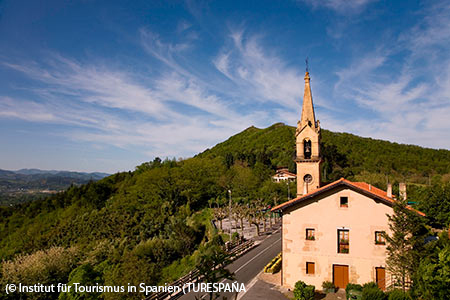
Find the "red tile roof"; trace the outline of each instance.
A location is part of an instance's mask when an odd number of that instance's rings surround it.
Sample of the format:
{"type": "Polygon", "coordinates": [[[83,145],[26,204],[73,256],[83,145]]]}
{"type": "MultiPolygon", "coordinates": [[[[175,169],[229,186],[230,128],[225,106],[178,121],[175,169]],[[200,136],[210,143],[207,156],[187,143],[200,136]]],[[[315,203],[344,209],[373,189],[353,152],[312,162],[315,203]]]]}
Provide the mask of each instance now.
{"type": "Polygon", "coordinates": [[[285,175],[296,177],[296,174],[294,174],[286,170],[282,169],[280,170],[278,170],[274,176],[280,173],[287,174],[285,175]]]}
{"type": "MultiPolygon", "coordinates": [[[[388,205],[393,204],[396,200],[393,198],[388,197],[386,192],[367,183],[363,182],[352,182],[343,178],[319,188],[304,195],[291,200],[281,204],[273,208],[272,207],[272,211],[281,210],[287,208],[300,202],[311,198],[324,192],[332,189],[338,186],[344,185],[358,192],[370,197],[380,200],[388,205]]],[[[425,214],[409,206],[408,205],[408,209],[414,211],[420,215],[425,216],[425,214]]]]}
{"type": "Polygon", "coordinates": [[[292,173],[285,169],[279,169],[281,170],[277,170],[277,172],[271,177],[280,177],[281,175],[285,175],[295,177],[297,177],[297,174],[292,173]]]}

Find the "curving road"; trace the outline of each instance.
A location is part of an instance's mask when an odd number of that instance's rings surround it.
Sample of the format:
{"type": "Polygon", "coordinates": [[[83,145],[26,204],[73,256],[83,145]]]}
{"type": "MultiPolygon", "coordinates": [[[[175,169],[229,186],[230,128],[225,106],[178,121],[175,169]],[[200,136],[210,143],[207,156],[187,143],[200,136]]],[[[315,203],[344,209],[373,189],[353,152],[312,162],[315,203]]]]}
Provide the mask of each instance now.
{"type": "MultiPolygon", "coordinates": [[[[235,280],[239,283],[243,283],[247,286],[250,281],[257,276],[257,275],[264,267],[272,259],[281,251],[281,234],[279,230],[269,236],[253,249],[238,259],[228,266],[228,269],[235,274],[235,280]]],[[[195,293],[191,292],[178,298],[184,300],[207,299],[206,295],[199,293],[195,293]]],[[[223,293],[220,297],[222,300],[225,296],[227,300],[235,299],[236,295],[231,293],[223,293]]],[[[223,282],[229,282],[228,280],[223,282]]]]}

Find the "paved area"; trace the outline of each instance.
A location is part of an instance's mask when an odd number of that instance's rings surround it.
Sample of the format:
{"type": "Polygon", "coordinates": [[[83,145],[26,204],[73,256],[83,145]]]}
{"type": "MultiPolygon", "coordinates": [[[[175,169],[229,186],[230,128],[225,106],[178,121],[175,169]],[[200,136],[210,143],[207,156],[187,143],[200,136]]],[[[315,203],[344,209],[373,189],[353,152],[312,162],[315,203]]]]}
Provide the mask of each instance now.
{"type": "MultiPolygon", "coordinates": [[[[293,292],[280,287],[280,286],[269,283],[262,279],[262,276],[258,276],[255,283],[247,291],[247,293],[241,297],[238,296],[237,300],[257,300],[261,299],[288,300],[294,299],[293,292]]],[[[314,300],[346,300],[345,290],[340,290],[336,293],[331,293],[325,294],[320,292],[316,292],[314,300]]]]}
{"type": "MultiPolygon", "coordinates": [[[[279,230],[263,233],[258,238],[254,229],[247,227],[246,233],[248,237],[252,237],[260,244],[256,247],[235,261],[228,267],[230,271],[235,272],[235,280],[240,283],[244,283],[247,289],[247,293],[236,294],[226,293],[221,295],[218,299],[239,300],[257,300],[261,299],[280,300],[288,300],[293,299],[293,292],[280,287],[281,278],[280,273],[274,274],[265,274],[261,272],[266,264],[281,251],[281,234],[279,230]]],[[[345,291],[341,290],[336,293],[332,293],[326,294],[316,293],[315,299],[332,300],[345,300],[345,291]]],[[[181,297],[182,300],[207,299],[201,294],[191,293],[181,297]]],[[[273,228],[279,228],[279,225],[273,228]]]]}
{"type": "MultiPolygon", "coordinates": [[[[262,272],[250,283],[251,287],[247,291],[247,292],[244,296],[240,298],[238,296],[238,300],[245,300],[268,299],[274,299],[279,300],[294,299],[293,291],[280,286],[281,284],[281,272],[274,274],[264,273],[262,272]]],[[[326,300],[345,300],[345,290],[341,289],[336,293],[331,293],[327,294],[317,291],[314,299],[317,300],[321,299],[326,300]]]]}
{"type": "MultiPolygon", "coordinates": [[[[222,228],[223,232],[228,233],[230,232],[230,226],[232,233],[237,232],[241,235],[243,235],[245,239],[254,239],[257,234],[256,226],[254,224],[250,224],[247,220],[244,220],[243,225],[243,229],[240,228],[240,222],[236,222],[233,218],[230,224],[229,218],[225,218],[222,222],[222,228]]],[[[266,233],[264,230],[264,224],[263,220],[260,224],[260,235],[263,236],[269,232],[271,232],[270,224],[269,220],[266,220],[266,233]]],[[[272,228],[280,228],[280,219],[272,218],[272,228]]],[[[214,221],[216,226],[218,229],[220,226],[218,221],[214,221]]]]}
{"type": "Polygon", "coordinates": [[[344,300],[346,299],[346,295],[345,290],[341,289],[337,292],[336,293],[332,293],[326,294],[326,297],[322,299],[327,300],[344,300]]]}
{"type": "MultiPolygon", "coordinates": [[[[235,274],[235,280],[239,283],[243,283],[247,286],[260,272],[268,262],[276,256],[281,250],[281,235],[280,231],[276,231],[260,242],[260,244],[229,265],[228,269],[235,274]]],[[[203,294],[190,293],[178,298],[184,300],[191,300],[203,298],[203,294]]],[[[229,293],[223,293],[219,299],[236,299],[237,295],[229,293]]],[[[266,298],[258,298],[262,300],[266,298]]]]}
{"type": "Polygon", "coordinates": [[[247,291],[248,292],[239,299],[244,300],[257,300],[261,299],[280,300],[289,300],[289,298],[288,298],[279,291],[278,291],[274,285],[263,281],[259,279],[258,279],[254,285],[247,291]]]}

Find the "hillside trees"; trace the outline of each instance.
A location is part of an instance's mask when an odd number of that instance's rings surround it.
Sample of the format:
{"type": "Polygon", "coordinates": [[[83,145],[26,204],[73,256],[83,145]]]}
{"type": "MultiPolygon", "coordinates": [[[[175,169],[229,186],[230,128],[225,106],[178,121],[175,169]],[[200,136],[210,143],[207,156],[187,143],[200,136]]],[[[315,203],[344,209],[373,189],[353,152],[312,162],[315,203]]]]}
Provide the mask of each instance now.
{"type": "MultiPolygon", "coordinates": [[[[386,185],[386,175],[394,182],[405,181],[423,184],[428,184],[430,178],[437,174],[442,175],[442,180],[450,181],[450,151],[423,148],[412,145],[402,145],[385,141],[359,137],[348,133],[337,133],[321,129],[322,139],[321,149],[324,161],[322,172],[324,181],[331,181],[344,177],[350,180],[355,180],[354,176],[361,175],[358,179],[382,187],[386,185]],[[383,175],[373,181],[370,180],[373,174],[383,175]]],[[[288,126],[278,123],[264,129],[251,127],[208,150],[196,156],[199,157],[220,157],[229,168],[239,160],[245,162],[251,167],[259,161],[273,170],[277,167],[287,166],[291,172],[295,172],[295,164],[293,160],[295,156],[295,127],[288,126]]]]}
{"type": "Polygon", "coordinates": [[[410,198],[412,201],[417,202],[417,208],[422,211],[426,214],[430,225],[436,228],[448,228],[450,225],[450,183],[440,184],[435,183],[431,186],[423,187],[415,187],[414,192],[410,198]]]}
{"type": "MultiPolygon", "coordinates": [[[[13,283],[17,285],[20,283],[24,285],[33,285],[39,283],[45,285],[49,285],[60,282],[67,282],[69,272],[75,267],[81,256],[80,250],[76,247],[67,248],[57,247],[53,247],[46,250],[41,250],[29,255],[19,255],[10,261],[2,261],[0,271],[0,286],[13,283]]],[[[43,293],[27,293],[26,296],[32,299],[53,299],[57,298],[58,294],[50,295],[43,293]]],[[[15,299],[18,294],[6,294],[2,292],[1,299],[15,299]]]]}
{"type": "MultiPolygon", "coordinates": [[[[204,207],[209,199],[218,195],[222,189],[218,184],[223,166],[219,159],[198,159],[179,162],[167,161],[141,167],[139,172],[114,175],[98,182],[79,187],[71,187],[68,191],[40,201],[21,205],[16,208],[5,210],[6,220],[0,224],[0,258],[9,260],[17,253],[22,251],[30,253],[46,248],[50,245],[69,247],[76,245],[81,248],[86,255],[85,260],[90,261],[95,271],[101,265],[109,266],[97,271],[105,283],[118,285],[129,282],[146,282],[156,284],[160,278],[162,270],[174,262],[193,253],[205,236],[205,226],[192,219],[193,213],[204,207]],[[92,252],[98,242],[104,242],[106,246],[101,259],[94,258],[92,252]]],[[[64,276],[68,277],[71,269],[67,269],[64,276]]]]}
{"type": "MultiPolygon", "coordinates": [[[[280,204],[288,199],[288,187],[292,198],[296,193],[295,183],[289,184],[272,182],[270,177],[278,166],[288,166],[291,171],[296,171],[293,159],[295,153],[294,128],[280,124],[276,124],[266,129],[250,128],[194,158],[178,161],[156,159],[138,166],[134,172],[122,172],[82,186],[72,186],[66,191],[41,200],[12,207],[0,207],[0,260],[14,261],[14,257],[19,254],[32,254],[55,246],[67,249],[74,247],[82,249],[83,257],[76,263],[83,265],[89,263],[101,281],[110,285],[143,280],[149,284],[156,284],[159,280],[176,278],[194,264],[192,258],[201,245],[211,237],[208,231],[210,213],[208,206],[228,211],[228,190],[232,190],[232,202],[243,208],[254,208],[250,218],[259,218],[259,225],[265,216],[263,210],[270,205],[280,204]],[[256,209],[255,202],[259,198],[261,203],[256,209]]],[[[439,173],[443,182],[450,172],[450,152],[396,144],[322,130],[324,159],[327,181],[343,175],[382,185],[386,183],[386,172],[391,172],[388,177],[396,180],[411,179],[419,184],[428,182],[428,177],[439,173]]],[[[432,192],[425,189],[425,193],[415,200],[432,223],[448,226],[448,187],[432,192]],[[423,198],[431,201],[418,201],[423,198]]],[[[67,269],[64,278],[68,278],[71,270],[67,269]]]]}
{"type": "Polygon", "coordinates": [[[418,298],[434,300],[441,299],[448,299],[450,296],[450,243],[448,233],[444,231],[438,240],[431,242],[426,245],[426,250],[422,255],[420,264],[414,277],[414,284],[413,295],[418,298]]]}
{"type": "MultiPolygon", "coordinates": [[[[229,271],[226,267],[231,261],[227,253],[223,249],[220,245],[218,245],[214,240],[208,244],[204,248],[200,249],[200,254],[197,259],[196,264],[196,268],[198,269],[200,277],[202,278],[203,282],[210,283],[217,283],[225,279],[234,279],[234,274],[229,271]]],[[[220,295],[220,292],[215,292],[211,289],[208,293],[208,299],[212,300],[214,299],[218,299],[220,295]]]]}

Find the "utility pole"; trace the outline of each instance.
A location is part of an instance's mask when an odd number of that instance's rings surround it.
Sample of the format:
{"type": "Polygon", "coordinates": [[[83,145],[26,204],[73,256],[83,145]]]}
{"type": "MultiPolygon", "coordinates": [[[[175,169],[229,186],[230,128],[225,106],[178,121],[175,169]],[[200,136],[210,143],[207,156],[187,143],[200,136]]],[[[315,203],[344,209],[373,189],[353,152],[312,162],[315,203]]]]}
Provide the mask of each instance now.
{"type": "Polygon", "coordinates": [[[290,192],[289,179],[287,180],[286,181],[288,193],[288,202],[290,199],[290,192]]]}
{"type": "Polygon", "coordinates": [[[228,190],[229,196],[229,216],[230,230],[229,234],[230,240],[230,244],[232,240],[232,225],[231,216],[232,212],[231,207],[232,203],[231,194],[231,190],[228,190]]]}

